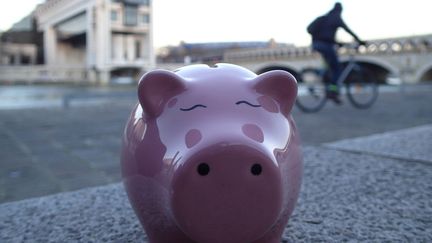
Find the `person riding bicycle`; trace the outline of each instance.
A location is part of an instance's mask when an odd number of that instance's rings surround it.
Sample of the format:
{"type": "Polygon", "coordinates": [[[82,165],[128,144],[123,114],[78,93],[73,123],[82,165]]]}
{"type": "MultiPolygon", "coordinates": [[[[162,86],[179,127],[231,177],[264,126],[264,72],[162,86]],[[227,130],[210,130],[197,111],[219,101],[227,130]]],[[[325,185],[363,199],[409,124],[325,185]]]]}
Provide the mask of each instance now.
{"type": "Polygon", "coordinates": [[[342,6],[338,1],[331,10],[325,15],[317,17],[307,28],[308,33],[312,35],[312,48],[321,54],[329,68],[331,75],[331,79],[329,84],[327,84],[326,91],[327,98],[333,100],[337,105],[342,103],[339,97],[339,85],[337,82],[340,75],[340,65],[336,51],[336,47],[338,44],[335,39],[337,29],[340,27],[353,36],[356,41],[361,45],[365,45],[367,43],[361,40],[360,40],[358,36],[346,25],[341,16],[342,10],[342,6]]]}

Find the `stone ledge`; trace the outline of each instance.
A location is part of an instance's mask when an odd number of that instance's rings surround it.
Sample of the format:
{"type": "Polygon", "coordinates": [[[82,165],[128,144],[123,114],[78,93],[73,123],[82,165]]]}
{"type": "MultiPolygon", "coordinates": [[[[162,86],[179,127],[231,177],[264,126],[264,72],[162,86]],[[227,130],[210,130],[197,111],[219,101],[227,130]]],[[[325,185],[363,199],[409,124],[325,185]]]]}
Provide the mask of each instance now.
{"type": "Polygon", "coordinates": [[[359,138],[342,140],[336,142],[328,143],[324,146],[331,148],[349,151],[385,156],[407,160],[410,160],[432,164],[432,125],[427,125],[405,129],[393,132],[388,132],[359,138]]]}
{"type": "MultiPolygon", "coordinates": [[[[353,153],[326,146],[327,147],[304,147],[304,180],[298,204],[283,236],[283,242],[329,242],[352,241],[360,242],[379,241],[432,242],[432,171],[429,164],[403,162],[404,158],[394,159],[371,154],[353,153]]],[[[109,185],[4,204],[0,204],[0,242],[147,242],[147,239],[127,200],[122,184],[117,183],[109,185]]],[[[409,139],[412,134],[409,129],[397,132],[378,135],[370,143],[383,140],[391,143],[400,139],[409,139]],[[409,137],[401,136],[406,132],[409,137]]],[[[419,138],[425,138],[424,144],[430,144],[429,136],[419,138]]],[[[421,152],[422,144],[419,140],[417,149],[421,152]]],[[[344,144],[349,144],[349,140],[344,140],[344,144]]],[[[360,141],[360,137],[351,141],[360,141]]]]}

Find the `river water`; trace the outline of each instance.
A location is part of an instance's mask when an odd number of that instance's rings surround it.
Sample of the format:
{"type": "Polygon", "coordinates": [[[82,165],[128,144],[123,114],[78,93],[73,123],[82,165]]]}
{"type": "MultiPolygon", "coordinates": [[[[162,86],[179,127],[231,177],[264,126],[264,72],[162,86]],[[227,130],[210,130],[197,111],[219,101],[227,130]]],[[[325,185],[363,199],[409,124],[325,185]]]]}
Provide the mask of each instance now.
{"type": "Polygon", "coordinates": [[[65,100],[74,105],[91,105],[103,103],[120,97],[133,99],[136,94],[136,87],[129,86],[109,87],[88,87],[57,85],[43,85],[39,86],[25,85],[14,85],[12,86],[0,86],[0,109],[18,109],[63,107],[65,103],[65,100]]]}
{"type": "MultiPolygon", "coordinates": [[[[96,105],[108,102],[130,100],[135,102],[137,98],[137,94],[136,87],[132,85],[125,85],[102,87],[74,86],[57,85],[0,85],[0,110],[13,109],[50,108],[60,108],[65,107],[65,101],[70,106],[83,106],[96,105]]],[[[379,90],[380,93],[391,92],[400,92],[406,90],[415,90],[432,91],[432,85],[408,85],[404,86],[400,85],[395,86],[387,85],[382,85],[379,90]]],[[[303,95],[305,91],[305,87],[299,86],[299,95],[303,95]]]]}

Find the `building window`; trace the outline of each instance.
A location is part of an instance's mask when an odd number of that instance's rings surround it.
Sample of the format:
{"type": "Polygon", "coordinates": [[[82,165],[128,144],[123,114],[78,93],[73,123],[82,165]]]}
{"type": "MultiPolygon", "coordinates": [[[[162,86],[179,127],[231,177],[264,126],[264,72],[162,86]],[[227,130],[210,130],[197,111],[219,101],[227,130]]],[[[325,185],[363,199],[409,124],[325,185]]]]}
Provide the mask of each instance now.
{"type": "Polygon", "coordinates": [[[31,57],[26,55],[22,55],[21,58],[21,63],[19,64],[31,64],[31,57]]]}
{"type": "Polygon", "coordinates": [[[111,10],[111,20],[113,21],[117,21],[118,17],[117,11],[115,10],[111,10]]]}
{"type": "Polygon", "coordinates": [[[136,26],[137,24],[138,12],[137,5],[125,5],[124,8],[124,25],[129,26],[136,26]]]}
{"type": "Polygon", "coordinates": [[[149,14],[142,14],[141,13],[140,18],[141,23],[146,24],[150,23],[150,18],[149,14]]]}
{"type": "Polygon", "coordinates": [[[113,0],[113,2],[117,2],[127,4],[133,4],[142,5],[149,6],[150,4],[150,0],[113,0]]]}
{"type": "Polygon", "coordinates": [[[141,57],[141,43],[138,39],[135,43],[135,55],[136,59],[142,58],[141,57]]]}

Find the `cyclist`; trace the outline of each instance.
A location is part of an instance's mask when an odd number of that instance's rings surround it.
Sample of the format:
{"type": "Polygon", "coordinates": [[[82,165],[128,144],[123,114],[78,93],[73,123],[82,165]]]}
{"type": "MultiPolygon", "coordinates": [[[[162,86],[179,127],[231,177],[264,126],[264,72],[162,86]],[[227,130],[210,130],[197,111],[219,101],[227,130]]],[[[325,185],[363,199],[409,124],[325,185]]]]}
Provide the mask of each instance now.
{"type": "Polygon", "coordinates": [[[342,103],[339,96],[339,85],[337,81],[340,75],[340,66],[336,50],[338,44],[335,39],[336,32],[339,27],[343,28],[347,32],[354,37],[357,42],[361,45],[365,45],[367,43],[361,40],[360,40],[358,36],[346,25],[341,16],[342,10],[342,6],[338,1],[331,10],[325,15],[318,17],[307,27],[307,31],[312,35],[312,48],[320,53],[328,66],[331,74],[331,79],[329,84],[327,84],[326,91],[326,96],[337,104],[341,104],[342,103]]]}

